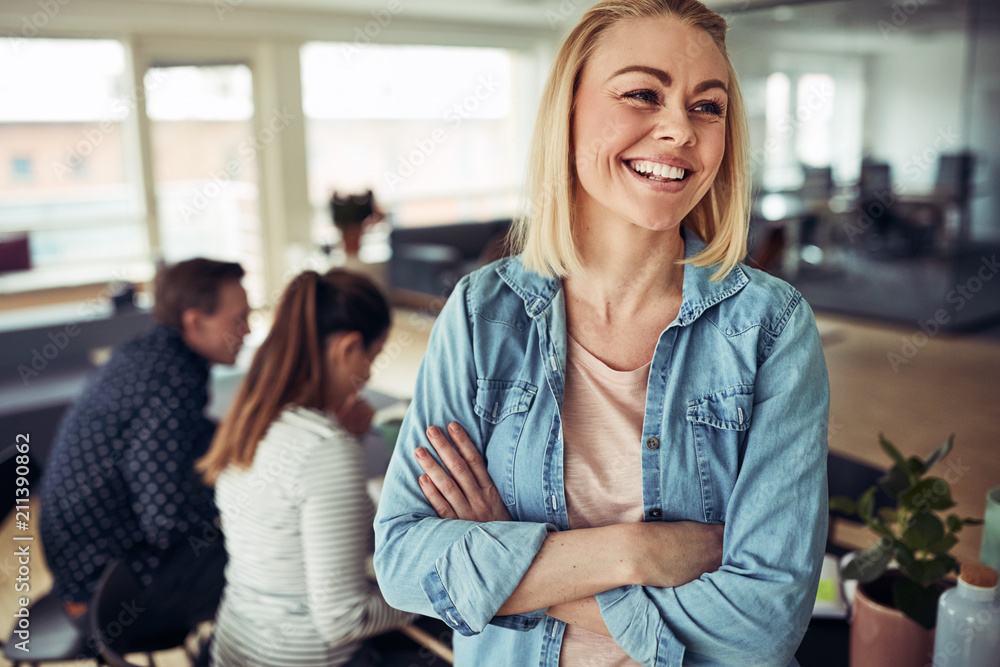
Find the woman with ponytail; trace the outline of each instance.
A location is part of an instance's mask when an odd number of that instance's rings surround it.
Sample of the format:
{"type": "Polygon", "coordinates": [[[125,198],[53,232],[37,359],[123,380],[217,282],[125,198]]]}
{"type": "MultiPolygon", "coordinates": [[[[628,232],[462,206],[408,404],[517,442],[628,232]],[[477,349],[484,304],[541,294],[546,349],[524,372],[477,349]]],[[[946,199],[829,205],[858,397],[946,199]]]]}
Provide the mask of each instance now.
{"type": "Polygon", "coordinates": [[[406,625],[413,617],[388,606],[375,584],[365,577],[364,561],[371,548],[374,507],[366,494],[362,447],[353,434],[362,434],[370,424],[371,409],[356,399],[356,391],[369,379],[370,365],[381,349],[391,322],[387,300],[367,278],[337,269],[323,276],[308,270],[295,278],[282,295],[269,335],[258,350],[231,409],[219,427],[208,453],[198,462],[198,470],[215,489],[228,556],[226,584],[217,618],[212,657],[215,665],[325,665],[359,664],[363,639],[406,625]]]}

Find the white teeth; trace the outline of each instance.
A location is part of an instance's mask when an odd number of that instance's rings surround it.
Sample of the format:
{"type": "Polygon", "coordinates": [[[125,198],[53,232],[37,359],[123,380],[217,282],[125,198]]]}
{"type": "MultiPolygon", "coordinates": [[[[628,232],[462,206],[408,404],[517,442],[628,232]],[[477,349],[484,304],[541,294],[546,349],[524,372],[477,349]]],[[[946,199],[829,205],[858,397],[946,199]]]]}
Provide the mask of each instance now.
{"type": "Polygon", "coordinates": [[[684,169],[650,161],[629,161],[630,167],[635,171],[641,174],[654,176],[658,178],[676,180],[683,179],[686,173],[684,169]]]}

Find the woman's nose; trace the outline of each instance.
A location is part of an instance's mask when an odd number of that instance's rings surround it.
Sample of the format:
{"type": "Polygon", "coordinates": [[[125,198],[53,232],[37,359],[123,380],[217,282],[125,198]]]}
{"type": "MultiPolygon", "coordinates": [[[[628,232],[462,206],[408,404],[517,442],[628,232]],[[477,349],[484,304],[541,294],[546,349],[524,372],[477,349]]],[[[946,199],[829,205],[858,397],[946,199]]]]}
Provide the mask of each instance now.
{"type": "Polygon", "coordinates": [[[694,145],[696,137],[687,109],[679,106],[668,104],[661,108],[657,114],[657,120],[654,132],[655,138],[674,142],[677,146],[694,145]]]}

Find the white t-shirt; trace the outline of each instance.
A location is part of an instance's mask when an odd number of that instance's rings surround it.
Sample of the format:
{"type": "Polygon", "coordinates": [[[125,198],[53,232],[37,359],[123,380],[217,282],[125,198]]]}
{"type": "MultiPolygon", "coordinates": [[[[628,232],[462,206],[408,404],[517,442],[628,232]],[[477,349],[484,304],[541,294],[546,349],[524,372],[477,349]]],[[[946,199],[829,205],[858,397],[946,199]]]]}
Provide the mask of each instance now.
{"type": "Polygon", "coordinates": [[[289,406],[279,415],[260,442],[250,469],[228,468],[217,479],[216,494],[228,556],[224,594],[217,617],[213,646],[213,664],[225,666],[282,665],[338,666],[347,662],[360,646],[361,639],[407,625],[414,615],[391,608],[383,599],[375,582],[365,576],[365,559],[372,550],[374,506],[367,494],[362,445],[327,415],[310,409],[289,406]]]}
{"type": "MultiPolygon", "coordinates": [[[[631,371],[615,371],[595,357],[571,337],[567,336],[568,358],[563,406],[564,482],[570,528],[575,529],[641,521],[643,516],[641,469],[641,438],[650,363],[631,371]]],[[[638,665],[611,638],[567,624],[560,653],[560,667],[616,667],[638,665]]]]}

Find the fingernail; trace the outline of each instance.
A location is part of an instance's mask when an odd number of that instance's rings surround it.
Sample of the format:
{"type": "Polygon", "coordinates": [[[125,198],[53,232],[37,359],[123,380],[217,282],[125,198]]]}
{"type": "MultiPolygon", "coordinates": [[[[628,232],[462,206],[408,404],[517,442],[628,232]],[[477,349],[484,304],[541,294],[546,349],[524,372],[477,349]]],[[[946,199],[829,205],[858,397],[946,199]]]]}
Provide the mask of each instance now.
{"type": "Polygon", "coordinates": [[[439,430],[436,426],[432,426],[428,428],[426,432],[428,437],[434,437],[439,435],[440,434],[439,430]]]}
{"type": "Polygon", "coordinates": [[[458,424],[454,422],[451,422],[448,427],[450,431],[457,432],[460,428],[458,424]]]}
{"type": "Polygon", "coordinates": [[[415,456],[418,458],[422,458],[426,457],[427,453],[425,449],[422,447],[418,447],[415,451],[415,456]]]}
{"type": "Polygon", "coordinates": [[[421,485],[425,485],[429,483],[429,476],[425,474],[420,476],[419,475],[418,481],[421,485]]]}

